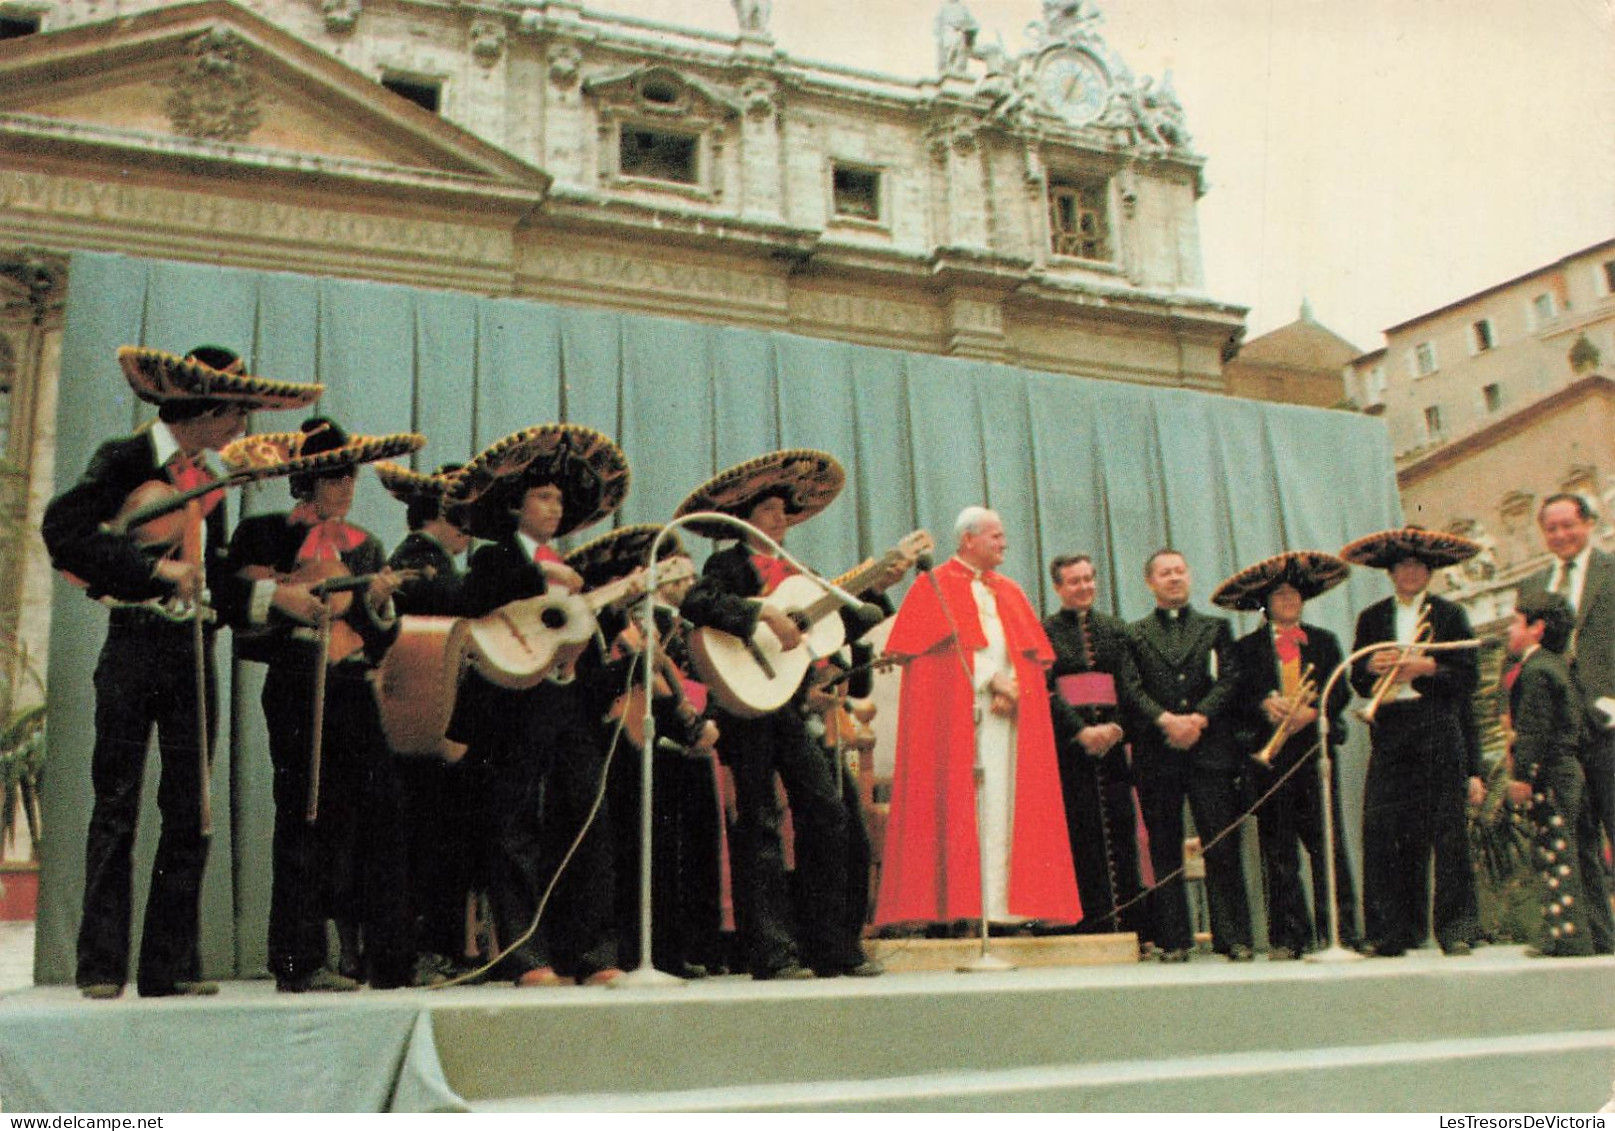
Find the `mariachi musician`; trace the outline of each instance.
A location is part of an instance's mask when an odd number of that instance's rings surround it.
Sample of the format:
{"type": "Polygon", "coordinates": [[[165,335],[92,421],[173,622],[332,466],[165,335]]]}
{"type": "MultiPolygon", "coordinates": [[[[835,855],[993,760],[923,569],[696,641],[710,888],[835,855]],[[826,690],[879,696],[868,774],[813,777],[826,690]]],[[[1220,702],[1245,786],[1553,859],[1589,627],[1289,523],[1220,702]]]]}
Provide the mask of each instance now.
{"type": "MultiPolygon", "coordinates": [[[[407,843],[410,913],[418,953],[414,974],[415,984],[433,984],[458,974],[467,956],[468,897],[472,889],[472,811],[468,776],[459,764],[436,756],[411,756],[398,758],[397,770],[403,794],[407,843]]],[[[388,492],[406,506],[407,534],[388,559],[388,566],[402,578],[393,600],[400,617],[457,617],[461,611],[462,572],[458,563],[472,542],[461,515],[444,501],[462,464],[448,462],[427,475],[388,461],[376,464],[377,477],[388,492]]],[[[387,664],[398,663],[408,650],[409,636],[418,622],[406,619],[387,664]]]]}
{"type": "MultiPolygon", "coordinates": [[[[786,703],[773,710],[744,715],[716,706],[713,711],[721,732],[717,751],[735,779],[736,815],[730,838],[733,893],[743,961],[756,980],[879,975],[883,967],[864,956],[860,923],[854,924],[847,912],[848,817],[836,773],[808,735],[800,703],[805,690],[797,686],[786,703]],[[803,908],[799,917],[792,912],[785,868],[776,775],[784,787],[795,833],[796,879],[803,908]]],[[[789,528],[819,513],[838,496],[846,478],[841,465],[830,454],[808,448],[773,452],[723,471],[687,496],[676,511],[679,517],[711,511],[744,519],[779,544],[789,528]]],[[[789,654],[799,648],[802,631],[784,610],[762,601],[797,570],[767,546],[745,538],[711,555],[682,609],[691,624],[749,642],[764,624],[789,654]]],[[[736,527],[716,522],[690,524],[694,532],[717,539],[737,537],[736,527]]],[[[877,597],[902,574],[894,568],[875,578],[864,598],[877,597]]],[[[854,638],[872,627],[847,614],[846,629],[854,638]]]]}
{"type": "MultiPolygon", "coordinates": [[[[1239,674],[1233,711],[1236,740],[1243,752],[1254,757],[1254,793],[1265,799],[1257,813],[1269,926],[1269,959],[1298,959],[1318,945],[1329,946],[1323,789],[1313,754],[1320,707],[1316,695],[1344,658],[1338,639],[1325,628],[1301,620],[1305,603],[1344,581],[1350,567],[1329,553],[1301,550],[1270,557],[1234,574],[1214,591],[1211,602],[1230,611],[1264,611],[1265,622],[1235,643],[1239,674]],[[1313,908],[1309,915],[1301,879],[1299,850],[1303,847],[1311,864],[1313,908]]],[[[1342,842],[1337,774],[1332,782],[1336,911],[1342,945],[1356,947],[1355,897],[1342,842]]],[[[1336,682],[1327,704],[1332,772],[1337,764],[1333,754],[1344,734],[1343,712],[1352,695],[1345,679],[1336,682]]]]}
{"type": "MultiPolygon", "coordinates": [[[[661,542],[657,592],[652,596],[657,638],[652,708],[656,740],[653,752],[652,917],[653,966],[681,978],[703,978],[717,962],[720,915],[721,809],[714,751],[718,726],[703,715],[706,689],[691,678],[686,624],[678,609],[694,581],[693,565],[674,533],[661,542]]],[[[618,921],[622,929],[622,960],[626,966],[638,963],[641,829],[641,760],[637,751],[620,748],[610,772],[618,921]]],[[[646,565],[652,543],[661,529],[653,523],[623,526],[578,548],[565,558],[591,590],[615,581],[646,565]]],[[[626,732],[642,732],[644,709],[643,635],[638,606],[630,619],[620,612],[602,613],[601,623],[616,652],[634,657],[628,692],[612,707],[607,726],[614,729],[620,717],[626,732]]]]}
{"type": "MultiPolygon", "coordinates": [[[[495,938],[501,953],[497,972],[522,987],[609,983],[621,974],[613,901],[614,875],[609,809],[595,805],[607,763],[599,721],[622,686],[625,665],[609,663],[594,631],[576,660],[543,673],[503,673],[474,663],[463,678],[448,737],[469,747],[463,763],[473,776],[495,938]],[[553,883],[553,899],[541,903],[553,883]]],[[[459,472],[449,501],[462,509],[467,530],[489,541],[474,552],[462,589],[464,615],[513,626],[518,651],[542,643],[545,623],[519,622],[500,611],[515,601],[582,590],[583,580],[558,554],[551,542],[610,516],[626,497],[631,475],[624,454],[610,438],[584,426],[556,423],[531,427],[490,445],[459,472]]]]}
{"type": "Polygon", "coordinates": [[[289,479],[295,505],[290,512],[255,515],[239,524],[229,552],[232,571],[255,582],[248,622],[263,631],[238,634],[238,654],[269,666],[262,693],[273,771],[275,811],[268,958],[279,991],[296,993],[355,990],[361,978],[377,989],[410,985],[413,959],[404,900],[404,861],[401,799],[370,678],[398,630],[391,598],[398,584],[377,538],[348,521],[360,465],[414,451],[426,442],[420,435],[351,436],[329,418],[313,417],[299,431],[249,438],[242,447],[276,446],[306,469],[289,479]],[[341,974],[327,969],[326,919],[335,919],[342,941],[341,974]]]}
{"type": "Polygon", "coordinates": [[[1338,555],[1349,563],[1388,571],[1395,594],[1362,610],[1357,622],[1353,652],[1374,644],[1396,644],[1357,659],[1351,673],[1353,688],[1370,704],[1364,710],[1372,725],[1372,747],[1365,783],[1363,833],[1364,950],[1374,956],[1395,957],[1422,945],[1430,932],[1432,903],[1429,876],[1434,859],[1433,928],[1437,940],[1446,956],[1468,956],[1479,930],[1477,901],[1465,822],[1465,801],[1478,806],[1485,794],[1480,753],[1475,741],[1472,697],[1479,679],[1476,652],[1467,648],[1424,651],[1410,645],[1468,640],[1474,636],[1463,608],[1427,591],[1433,570],[1458,564],[1479,552],[1479,544],[1458,536],[1411,526],[1371,534],[1344,547],[1338,555]]]}
{"type": "Polygon", "coordinates": [[[208,606],[225,622],[239,621],[248,592],[223,566],[227,535],[223,492],[210,493],[147,530],[118,535],[103,528],[130,504],[204,485],[214,477],[204,459],[240,434],[250,411],[303,408],[320,395],[321,386],[269,381],[246,374],[239,356],[220,346],[199,346],[183,358],[131,346],[119,351],[119,363],[138,398],[157,406],[157,420],[132,435],[101,444],[80,481],[49,503],[41,530],[53,563],[112,608],[96,672],[96,737],[91,766],[94,806],[87,834],[83,913],[78,941],[76,983],[86,998],[109,999],[121,996],[128,973],[131,906],[131,859],[147,745],[155,725],[161,762],[158,802],[161,825],[142,937],[137,986],[143,996],[212,994],[218,985],[201,979],[198,943],[200,889],[208,846],[202,817],[217,702],[212,646],[217,624],[203,612],[208,606]]]}

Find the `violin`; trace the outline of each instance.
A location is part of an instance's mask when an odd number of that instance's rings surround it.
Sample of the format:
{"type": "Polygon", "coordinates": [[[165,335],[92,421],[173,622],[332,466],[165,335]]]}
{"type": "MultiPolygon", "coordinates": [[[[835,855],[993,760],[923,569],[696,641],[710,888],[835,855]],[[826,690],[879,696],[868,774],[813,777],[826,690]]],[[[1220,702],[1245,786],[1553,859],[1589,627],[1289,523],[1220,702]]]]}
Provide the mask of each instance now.
{"type": "MultiPolygon", "coordinates": [[[[251,580],[271,580],[279,584],[302,584],[323,603],[325,610],[323,616],[330,638],[328,664],[337,664],[362,650],[364,642],[357,630],[346,621],[355,592],[367,589],[380,573],[352,574],[340,559],[313,559],[300,562],[292,571],[278,571],[266,566],[248,566],[241,571],[242,576],[251,580]]],[[[435,576],[435,567],[392,571],[401,582],[435,576]]],[[[273,625],[245,636],[264,636],[278,631],[273,625]]],[[[318,627],[281,613],[281,617],[303,627],[318,627]]]]}

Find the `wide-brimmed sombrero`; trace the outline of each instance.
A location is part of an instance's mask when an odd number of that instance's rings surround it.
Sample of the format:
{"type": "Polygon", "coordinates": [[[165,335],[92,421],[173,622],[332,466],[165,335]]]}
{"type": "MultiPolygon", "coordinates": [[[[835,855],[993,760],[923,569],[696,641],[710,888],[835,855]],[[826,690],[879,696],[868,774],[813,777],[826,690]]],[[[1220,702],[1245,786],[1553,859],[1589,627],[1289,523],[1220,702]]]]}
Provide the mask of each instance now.
{"type": "Polygon", "coordinates": [[[1405,558],[1417,559],[1433,570],[1456,565],[1479,553],[1482,547],[1475,541],[1458,535],[1411,526],[1381,531],[1356,540],[1342,548],[1338,556],[1352,564],[1388,570],[1405,558]]]}
{"type": "Polygon", "coordinates": [[[300,431],[255,434],[236,440],[220,451],[220,458],[227,470],[233,471],[257,467],[276,466],[280,473],[300,478],[322,475],[348,467],[406,455],[424,446],[427,438],[414,432],[375,436],[348,434],[333,422],[323,418],[312,418],[300,431]]]}
{"type": "Polygon", "coordinates": [[[323,385],[269,380],[245,373],[238,357],[223,347],[198,347],[183,357],[144,347],[126,346],[118,348],[117,359],[134,393],[142,400],[156,405],[172,401],[207,399],[242,404],[250,411],[299,409],[309,406],[324,393],[323,385]]]}
{"type": "MultiPolygon", "coordinates": [[[[662,527],[656,524],[649,523],[624,526],[597,537],[565,556],[565,564],[579,573],[588,589],[592,589],[627,575],[636,568],[649,565],[649,550],[662,527]]],[[[676,531],[663,540],[659,548],[659,560],[685,553],[676,531]]]]}
{"type": "MultiPolygon", "coordinates": [[[[837,497],[845,483],[845,470],[833,455],[814,449],[787,449],[761,456],[720,473],[688,495],[676,510],[676,518],[699,512],[713,511],[744,518],[760,499],[777,494],[784,500],[789,525],[793,526],[819,513],[837,497]]],[[[738,530],[725,524],[694,522],[687,528],[710,539],[738,537],[738,530]]]]}
{"type": "Polygon", "coordinates": [[[556,538],[586,527],[612,514],[625,499],[631,478],[626,457],[618,445],[602,433],[581,425],[554,423],[526,428],[491,445],[460,470],[448,501],[465,517],[464,528],[482,538],[500,538],[514,528],[513,512],[529,488],[552,483],[562,491],[563,512],[556,538]]]}
{"type": "Polygon", "coordinates": [[[1263,560],[1241,570],[1221,583],[1211,596],[1211,602],[1220,607],[1237,611],[1259,611],[1265,609],[1268,596],[1281,585],[1288,584],[1295,588],[1304,600],[1310,600],[1340,584],[1350,572],[1350,567],[1337,556],[1320,551],[1299,550],[1286,552],[1263,560]]]}
{"type": "Polygon", "coordinates": [[[455,485],[457,473],[465,466],[457,463],[443,464],[431,473],[419,472],[400,464],[389,461],[376,462],[375,471],[384,488],[398,501],[409,504],[421,501],[442,500],[455,485]]]}

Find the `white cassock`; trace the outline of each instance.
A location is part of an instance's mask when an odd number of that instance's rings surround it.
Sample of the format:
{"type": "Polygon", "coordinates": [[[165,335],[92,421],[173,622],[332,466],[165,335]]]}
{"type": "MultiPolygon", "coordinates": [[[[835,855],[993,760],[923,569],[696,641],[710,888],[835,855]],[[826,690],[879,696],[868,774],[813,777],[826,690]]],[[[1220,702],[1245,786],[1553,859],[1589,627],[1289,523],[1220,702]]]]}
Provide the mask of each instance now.
{"type": "Polygon", "coordinates": [[[1004,717],[992,713],[990,682],[997,673],[1008,668],[1013,676],[1005,633],[993,594],[977,576],[971,584],[987,645],[974,653],[974,688],[980,719],[976,733],[976,760],[983,770],[978,810],[985,882],[985,910],[989,922],[1020,922],[1022,917],[1010,915],[1008,908],[1008,882],[1014,821],[1016,728],[1014,716],[1004,717]]]}

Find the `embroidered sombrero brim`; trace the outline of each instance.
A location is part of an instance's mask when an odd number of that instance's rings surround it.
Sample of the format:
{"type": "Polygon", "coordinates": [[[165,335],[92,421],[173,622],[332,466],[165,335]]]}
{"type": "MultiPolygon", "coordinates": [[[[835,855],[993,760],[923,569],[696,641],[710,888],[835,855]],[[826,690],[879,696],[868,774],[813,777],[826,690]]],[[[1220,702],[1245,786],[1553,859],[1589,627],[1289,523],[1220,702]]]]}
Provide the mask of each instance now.
{"type": "Polygon", "coordinates": [[[1432,569],[1446,568],[1461,563],[1480,552],[1481,547],[1477,542],[1458,535],[1412,526],[1382,531],[1361,538],[1347,545],[1340,551],[1339,556],[1352,564],[1388,570],[1407,557],[1417,559],[1432,569]]]}
{"type": "Polygon", "coordinates": [[[591,525],[612,514],[625,498],[632,478],[625,455],[615,442],[596,430],[580,425],[554,423],[531,427],[496,442],[462,468],[447,503],[459,508],[471,533],[484,538],[501,538],[513,528],[512,510],[531,486],[551,483],[562,491],[563,515],[556,538],[591,525]]]}
{"type": "Polygon", "coordinates": [[[419,472],[397,463],[383,461],[376,464],[375,471],[384,488],[396,499],[407,504],[420,500],[440,500],[454,487],[455,477],[452,473],[429,473],[419,472]]]}
{"type": "MultiPolygon", "coordinates": [[[[636,568],[648,565],[651,546],[662,528],[656,524],[635,524],[617,528],[586,543],[566,556],[564,563],[580,574],[587,588],[595,588],[627,575],[636,568]]],[[[685,553],[676,531],[661,542],[659,557],[663,559],[685,553]]]]}
{"type": "Polygon", "coordinates": [[[425,445],[427,437],[413,433],[372,436],[350,435],[347,442],[339,447],[308,455],[301,455],[301,448],[309,433],[297,432],[252,434],[232,442],[219,452],[219,456],[226,469],[233,472],[257,468],[274,468],[277,475],[318,475],[345,467],[395,458],[412,453],[425,445]]]}
{"type": "Polygon", "coordinates": [[[1347,563],[1334,555],[1319,551],[1303,550],[1283,553],[1251,565],[1222,582],[1210,597],[1212,603],[1220,607],[1237,611],[1259,611],[1265,608],[1268,596],[1282,584],[1294,586],[1304,600],[1310,600],[1343,582],[1351,570],[1347,563]]]}
{"type": "MultiPolygon", "coordinates": [[[[789,449],[770,453],[725,470],[691,493],[677,508],[676,517],[712,511],[744,518],[759,498],[778,492],[785,500],[788,524],[794,526],[821,512],[838,496],[845,483],[845,470],[831,454],[813,449],[789,449]]],[[[727,524],[694,522],[687,528],[708,538],[735,538],[740,532],[727,524]]]]}
{"type": "Polygon", "coordinates": [[[117,352],[119,364],[136,396],[149,403],[160,404],[171,401],[205,399],[244,404],[250,411],[299,409],[314,403],[325,392],[321,384],[277,381],[215,369],[198,361],[143,347],[123,346],[117,352]]]}

